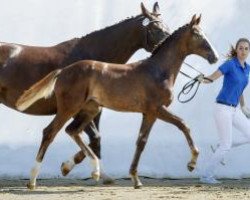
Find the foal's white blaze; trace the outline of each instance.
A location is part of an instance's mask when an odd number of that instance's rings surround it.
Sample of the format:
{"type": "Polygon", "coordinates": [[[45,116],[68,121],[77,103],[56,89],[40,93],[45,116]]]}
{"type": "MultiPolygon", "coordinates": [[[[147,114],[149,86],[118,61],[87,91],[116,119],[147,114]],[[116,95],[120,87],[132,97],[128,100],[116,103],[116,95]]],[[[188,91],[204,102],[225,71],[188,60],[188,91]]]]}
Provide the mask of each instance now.
{"type": "Polygon", "coordinates": [[[36,160],[34,167],[31,169],[30,178],[30,184],[33,186],[37,185],[36,184],[36,180],[40,170],[41,166],[41,162],[37,162],[36,160]]]}

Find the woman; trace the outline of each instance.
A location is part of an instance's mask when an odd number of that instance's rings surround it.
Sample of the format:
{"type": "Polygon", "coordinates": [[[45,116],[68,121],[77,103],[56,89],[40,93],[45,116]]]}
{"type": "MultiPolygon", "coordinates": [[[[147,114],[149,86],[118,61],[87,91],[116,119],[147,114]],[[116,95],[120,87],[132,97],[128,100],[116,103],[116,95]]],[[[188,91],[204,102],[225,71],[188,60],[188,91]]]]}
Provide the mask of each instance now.
{"type": "Polygon", "coordinates": [[[225,154],[229,151],[232,146],[236,146],[247,143],[250,143],[250,121],[246,118],[250,118],[250,110],[246,106],[244,101],[243,92],[248,83],[250,67],[246,62],[246,60],[249,54],[250,42],[247,38],[240,38],[237,42],[235,48],[232,46],[228,56],[229,59],[223,64],[213,73],[209,76],[205,77],[203,76],[198,79],[201,83],[211,83],[219,78],[224,75],[223,85],[216,99],[215,114],[215,118],[216,126],[218,131],[219,139],[219,145],[216,151],[212,156],[200,179],[201,183],[215,184],[220,182],[214,178],[214,172],[217,166],[223,158],[225,154]],[[232,145],[232,127],[234,127],[240,131],[244,136],[245,140],[240,143],[232,145]],[[238,108],[240,103],[241,110],[238,108]]]}

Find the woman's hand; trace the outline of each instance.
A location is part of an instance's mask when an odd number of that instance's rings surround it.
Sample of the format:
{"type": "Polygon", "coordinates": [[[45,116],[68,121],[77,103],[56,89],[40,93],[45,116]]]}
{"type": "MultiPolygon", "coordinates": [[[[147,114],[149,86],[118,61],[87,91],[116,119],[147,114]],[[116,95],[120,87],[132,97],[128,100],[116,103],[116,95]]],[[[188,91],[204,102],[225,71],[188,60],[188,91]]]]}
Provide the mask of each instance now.
{"type": "Polygon", "coordinates": [[[204,81],[204,75],[202,74],[198,76],[197,79],[200,83],[203,83],[204,81]]]}

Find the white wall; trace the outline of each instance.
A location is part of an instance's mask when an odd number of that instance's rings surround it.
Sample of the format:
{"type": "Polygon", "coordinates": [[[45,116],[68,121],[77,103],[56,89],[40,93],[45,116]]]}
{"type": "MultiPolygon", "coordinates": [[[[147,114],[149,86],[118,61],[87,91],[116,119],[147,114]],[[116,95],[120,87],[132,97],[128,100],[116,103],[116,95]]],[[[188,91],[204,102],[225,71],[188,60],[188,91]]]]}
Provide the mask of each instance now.
{"type": "MultiPolygon", "coordinates": [[[[0,41],[34,45],[49,46],[76,37],[80,37],[95,30],[100,29],[118,22],[123,19],[136,15],[140,12],[140,0],[134,0],[129,2],[120,0],[23,0],[0,0],[0,41]]],[[[143,153],[139,167],[140,174],[155,177],[169,177],[173,178],[192,177],[197,177],[199,171],[211,154],[210,145],[216,144],[217,138],[212,116],[212,111],[215,98],[221,86],[221,80],[211,85],[202,85],[195,99],[188,104],[179,104],[176,99],[171,106],[172,111],[183,118],[191,129],[193,138],[200,150],[200,154],[197,171],[191,173],[187,171],[186,165],[190,157],[189,148],[182,133],[172,125],[157,121],[152,131],[146,148],[143,153]]],[[[173,31],[189,21],[192,15],[202,13],[202,27],[221,55],[226,54],[230,44],[234,44],[239,37],[250,37],[249,15],[250,5],[248,0],[223,0],[219,1],[211,0],[158,0],[164,20],[173,31]]],[[[22,114],[1,105],[0,114],[0,177],[28,177],[30,169],[33,164],[40,142],[43,128],[49,123],[52,117],[40,117],[22,114]]],[[[116,177],[123,177],[128,175],[129,166],[132,159],[136,140],[140,125],[141,114],[121,113],[105,110],[101,119],[102,150],[103,160],[106,172],[116,177]]],[[[45,157],[40,177],[55,177],[60,176],[60,163],[68,158],[79,149],[62,130],[49,149],[45,157]]],[[[218,177],[250,177],[249,145],[232,150],[225,158],[227,165],[218,169],[218,177]]],[[[218,64],[211,66],[204,60],[196,56],[191,56],[186,61],[194,65],[200,70],[206,74],[213,72],[224,59],[222,55],[218,64]]],[[[71,173],[70,177],[88,178],[90,171],[88,159],[71,173]]],[[[175,89],[176,96],[187,79],[180,75],[177,81],[175,89]]],[[[138,51],[130,61],[142,59],[150,55],[144,51],[138,51]]],[[[154,0],[143,1],[151,10],[154,0]]],[[[245,95],[250,107],[250,92],[248,88],[245,95]]],[[[239,139],[239,134],[235,131],[235,140],[239,139]]],[[[190,71],[183,66],[183,70],[190,71]]]]}

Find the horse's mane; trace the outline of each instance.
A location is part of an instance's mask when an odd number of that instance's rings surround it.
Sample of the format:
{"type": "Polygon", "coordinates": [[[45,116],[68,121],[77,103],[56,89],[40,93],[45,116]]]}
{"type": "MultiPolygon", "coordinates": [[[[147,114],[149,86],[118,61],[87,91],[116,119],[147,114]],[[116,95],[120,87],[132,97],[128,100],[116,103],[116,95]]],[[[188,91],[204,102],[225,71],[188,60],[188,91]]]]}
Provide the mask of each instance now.
{"type": "Polygon", "coordinates": [[[83,38],[85,38],[91,36],[93,34],[100,32],[108,31],[108,30],[113,28],[114,26],[121,25],[121,24],[129,22],[133,20],[142,18],[143,16],[141,13],[140,15],[128,17],[127,18],[120,21],[110,26],[105,27],[101,29],[93,31],[94,32],[89,33],[84,36],[80,37],[83,38]]]}
{"type": "Polygon", "coordinates": [[[141,13],[140,15],[129,17],[118,22],[110,26],[108,26],[98,30],[96,30],[83,36],[79,38],[78,37],[70,39],[71,40],[64,41],[56,45],[61,46],[61,45],[63,46],[68,44],[68,42],[73,42],[77,43],[80,40],[84,38],[84,39],[92,36],[93,34],[101,32],[108,31],[108,30],[113,28],[113,27],[124,23],[131,22],[129,21],[133,20],[137,19],[138,20],[144,16],[141,13]]]}
{"type": "Polygon", "coordinates": [[[189,24],[186,24],[176,30],[168,37],[162,40],[156,47],[153,51],[151,56],[153,56],[164,46],[170,43],[180,36],[182,32],[188,28],[189,24]]]}

